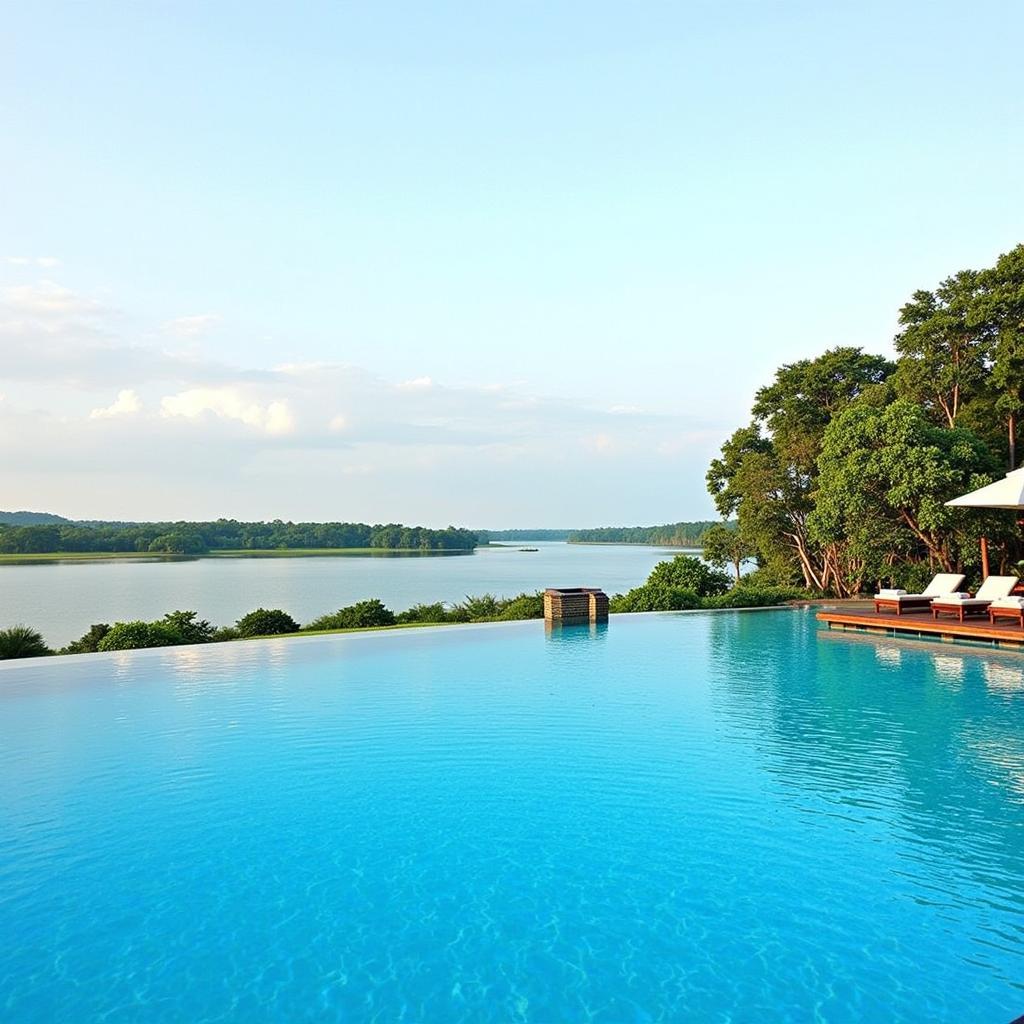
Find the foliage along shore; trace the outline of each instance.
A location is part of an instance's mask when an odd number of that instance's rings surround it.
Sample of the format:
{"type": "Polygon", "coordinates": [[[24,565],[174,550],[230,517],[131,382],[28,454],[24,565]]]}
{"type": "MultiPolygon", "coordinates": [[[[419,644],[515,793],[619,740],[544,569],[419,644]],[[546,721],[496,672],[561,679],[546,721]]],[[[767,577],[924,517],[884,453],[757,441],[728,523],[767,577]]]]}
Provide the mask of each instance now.
{"type": "MultiPolygon", "coordinates": [[[[241,617],[231,626],[218,628],[192,611],[177,610],[151,622],[139,620],[94,624],[81,638],[58,650],[51,650],[38,632],[23,624],[0,630],[0,660],[20,658],[150,648],[296,634],[312,634],[414,626],[537,619],[543,617],[543,593],[537,592],[499,599],[489,594],[471,597],[451,606],[442,602],[416,605],[397,614],[378,599],[364,600],[319,617],[302,626],[285,610],[259,608],[241,617]]],[[[751,580],[732,581],[727,574],[687,555],[679,555],[658,564],[643,585],[611,599],[612,612],[632,612],[724,608],[759,607],[782,604],[807,596],[792,588],[764,587],[751,580]]]]}
{"type": "Polygon", "coordinates": [[[846,597],[889,584],[918,592],[936,571],[963,572],[976,581],[980,575],[979,539],[987,536],[992,552],[993,572],[1020,571],[1024,545],[1013,511],[949,508],[946,501],[993,481],[1019,465],[1018,424],[1024,409],[1024,245],[1019,245],[985,270],[961,270],[930,289],[918,289],[900,310],[895,362],[851,346],[834,348],[817,357],[781,366],[772,382],[755,393],[750,422],[732,433],[709,468],[706,483],[721,516],[737,520],[732,554],[759,562],[759,579],[781,585],[798,585],[817,593],[846,597]]]}
{"type": "Polygon", "coordinates": [[[633,544],[697,549],[701,547],[701,538],[709,528],[719,524],[709,521],[692,521],[650,526],[603,527],[587,529],[532,529],[476,530],[480,544],[495,542],[541,540],[585,544],[633,544]]]}
{"type": "Polygon", "coordinates": [[[22,554],[10,554],[0,553],[0,564],[29,564],[45,562],[126,560],[147,561],[187,561],[199,559],[252,558],[284,558],[354,556],[379,556],[383,557],[464,555],[472,553],[472,549],[439,548],[435,549],[413,548],[275,548],[271,549],[220,549],[197,553],[180,553],[153,551],[76,551],[38,552],[22,554]]]}
{"type": "Polygon", "coordinates": [[[647,527],[608,527],[586,530],[534,530],[474,531],[452,527],[442,530],[393,524],[256,522],[250,523],[236,521],[139,523],[66,520],[46,513],[0,513],[0,562],[68,557],[123,558],[151,555],[205,557],[259,557],[342,554],[372,552],[471,552],[477,547],[504,541],[549,540],[583,544],[636,544],[699,549],[704,532],[715,524],[708,522],[686,522],[647,527]]]}
{"type": "Polygon", "coordinates": [[[395,524],[334,523],[244,522],[222,519],[208,522],[105,523],[50,523],[31,525],[0,525],[0,554],[22,555],[72,553],[143,553],[201,555],[225,551],[261,551],[290,549],[472,551],[477,546],[478,538],[474,532],[452,526],[441,530],[395,524]]]}

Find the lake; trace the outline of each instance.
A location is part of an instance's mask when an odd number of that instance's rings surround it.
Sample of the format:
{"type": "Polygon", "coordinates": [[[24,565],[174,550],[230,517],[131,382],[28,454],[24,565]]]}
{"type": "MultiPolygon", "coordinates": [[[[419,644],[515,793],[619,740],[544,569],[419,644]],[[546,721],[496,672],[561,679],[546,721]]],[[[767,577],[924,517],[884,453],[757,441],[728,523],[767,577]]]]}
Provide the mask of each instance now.
{"type": "Polygon", "coordinates": [[[397,612],[421,602],[458,602],[470,593],[509,596],[553,586],[599,586],[611,595],[642,583],[656,563],[681,552],[677,549],[636,545],[572,545],[562,542],[531,542],[505,547],[487,547],[470,554],[316,556],[289,558],[220,558],[185,560],[68,562],[0,565],[0,628],[23,622],[40,631],[50,645],[61,646],[82,635],[92,623],[157,618],[174,609],[191,609],[218,625],[228,625],[255,607],[281,607],[302,622],[362,599],[377,597],[397,612]],[[519,546],[537,547],[537,552],[520,552],[519,546]]]}

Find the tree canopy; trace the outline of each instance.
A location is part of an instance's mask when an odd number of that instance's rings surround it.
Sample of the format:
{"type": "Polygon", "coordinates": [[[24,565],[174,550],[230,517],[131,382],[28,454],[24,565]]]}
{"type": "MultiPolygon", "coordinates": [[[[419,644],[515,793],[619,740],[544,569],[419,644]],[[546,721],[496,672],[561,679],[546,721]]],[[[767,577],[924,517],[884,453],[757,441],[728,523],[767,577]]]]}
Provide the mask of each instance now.
{"type": "MultiPolygon", "coordinates": [[[[900,581],[933,568],[975,570],[979,535],[995,540],[1004,567],[1021,557],[1020,536],[1009,513],[947,509],[945,501],[997,478],[1001,469],[1017,466],[1017,425],[1024,408],[1024,248],[1023,244],[999,258],[991,268],[953,273],[932,290],[918,289],[900,310],[895,362],[849,347],[831,348],[818,357],[784,365],[754,399],[751,422],[732,433],[709,468],[706,482],[720,515],[737,519],[736,547],[756,556],[763,581],[798,583],[820,592],[848,595],[884,580],[900,581]]],[[[738,563],[727,555],[727,537],[714,532],[709,546],[719,565],[738,563]]]]}

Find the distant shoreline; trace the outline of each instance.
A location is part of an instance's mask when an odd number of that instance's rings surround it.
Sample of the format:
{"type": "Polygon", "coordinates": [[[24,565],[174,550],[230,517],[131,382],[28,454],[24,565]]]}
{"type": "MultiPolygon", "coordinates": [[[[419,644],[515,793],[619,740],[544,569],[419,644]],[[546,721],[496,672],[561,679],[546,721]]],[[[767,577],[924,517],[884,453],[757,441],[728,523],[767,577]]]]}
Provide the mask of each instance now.
{"type": "Polygon", "coordinates": [[[20,564],[49,563],[67,561],[84,562],[131,560],[149,562],[182,561],[222,558],[266,558],[358,556],[385,557],[446,556],[472,554],[474,549],[436,549],[430,550],[415,548],[325,548],[319,549],[288,548],[284,549],[223,549],[200,553],[147,552],[143,551],[108,552],[57,552],[0,554],[0,564],[20,564]]]}
{"type": "MultiPolygon", "coordinates": [[[[284,548],[262,549],[217,549],[201,553],[152,552],[138,551],[104,552],[100,551],[76,552],[0,553],[0,566],[8,565],[50,564],[64,562],[107,562],[126,561],[149,562],[174,562],[213,559],[251,558],[258,559],[320,557],[422,557],[471,555],[475,552],[498,549],[515,552],[525,540],[517,542],[493,542],[481,544],[474,549],[366,548],[284,548]]],[[[687,546],[641,541],[560,541],[573,546],[644,547],[684,552],[701,550],[700,546],[687,546]]]]}
{"type": "Polygon", "coordinates": [[[681,551],[702,551],[701,545],[679,545],[666,542],[642,541],[597,541],[569,540],[565,542],[571,545],[590,546],[620,546],[669,548],[681,551]]]}

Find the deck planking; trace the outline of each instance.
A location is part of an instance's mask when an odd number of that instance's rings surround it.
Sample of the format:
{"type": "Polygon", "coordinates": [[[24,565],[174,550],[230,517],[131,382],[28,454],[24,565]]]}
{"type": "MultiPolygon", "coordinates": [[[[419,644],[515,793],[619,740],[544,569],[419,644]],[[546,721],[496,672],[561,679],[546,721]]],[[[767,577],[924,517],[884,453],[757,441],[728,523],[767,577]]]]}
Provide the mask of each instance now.
{"type": "Polygon", "coordinates": [[[837,608],[819,611],[816,615],[817,620],[827,624],[831,630],[847,630],[889,636],[928,637],[948,642],[973,642],[1017,649],[1024,649],[1024,630],[1019,625],[1006,622],[992,625],[987,617],[968,620],[962,623],[950,618],[934,619],[928,609],[918,612],[905,612],[901,615],[877,613],[870,609],[858,610],[845,610],[837,608]]]}

